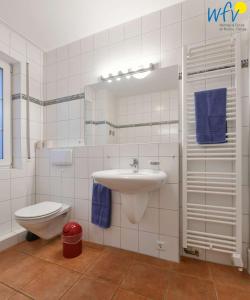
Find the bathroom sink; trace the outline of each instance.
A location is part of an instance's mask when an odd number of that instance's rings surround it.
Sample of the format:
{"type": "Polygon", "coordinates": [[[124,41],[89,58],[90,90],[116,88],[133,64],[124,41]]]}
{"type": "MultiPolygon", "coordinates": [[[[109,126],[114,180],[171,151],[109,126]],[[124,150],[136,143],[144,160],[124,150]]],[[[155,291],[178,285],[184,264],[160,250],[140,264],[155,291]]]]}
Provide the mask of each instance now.
{"type": "Polygon", "coordinates": [[[92,175],[92,176],[96,182],[101,184],[115,191],[126,194],[131,194],[146,193],[158,189],[161,185],[165,183],[167,176],[165,172],[157,170],[143,169],[139,170],[138,172],[134,172],[134,170],[128,169],[116,169],[114,170],[107,170],[95,172],[92,175]]]}

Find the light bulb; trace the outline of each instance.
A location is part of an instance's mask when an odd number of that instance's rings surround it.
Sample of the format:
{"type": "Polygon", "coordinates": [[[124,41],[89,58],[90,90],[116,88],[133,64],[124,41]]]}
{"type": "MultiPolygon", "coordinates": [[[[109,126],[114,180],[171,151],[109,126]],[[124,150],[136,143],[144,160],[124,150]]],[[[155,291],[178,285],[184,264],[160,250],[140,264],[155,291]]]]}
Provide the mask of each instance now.
{"type": "Polygon", "coordinates": [[[119,77],[117,77],[116,80],[119,81],[122,79],[119,77]]]}
{"type": "Polygon", "coordinates": [[[112,83],[112,79],[110,79],[106,82],[111,83],[112,83]]]}
{"type": "Polygon", "coordinates": [[[131,77],[131,75],[127,75],[126,78],[126,79],[130,79],[131,77]]]}

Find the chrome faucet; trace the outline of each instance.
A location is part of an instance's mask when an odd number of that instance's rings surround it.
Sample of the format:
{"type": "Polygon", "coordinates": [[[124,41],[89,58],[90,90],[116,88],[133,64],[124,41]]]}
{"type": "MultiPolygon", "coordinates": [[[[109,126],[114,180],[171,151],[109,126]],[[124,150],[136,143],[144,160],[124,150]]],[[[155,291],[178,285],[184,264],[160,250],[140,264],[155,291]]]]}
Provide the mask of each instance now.
{"type": "Polygon", "coordinates": [[[134,173],[137,173],[139,169],[139,162],[137,158],[134,158],[133,161],[134,162],[129,165],[133,168],[134,173]]]}

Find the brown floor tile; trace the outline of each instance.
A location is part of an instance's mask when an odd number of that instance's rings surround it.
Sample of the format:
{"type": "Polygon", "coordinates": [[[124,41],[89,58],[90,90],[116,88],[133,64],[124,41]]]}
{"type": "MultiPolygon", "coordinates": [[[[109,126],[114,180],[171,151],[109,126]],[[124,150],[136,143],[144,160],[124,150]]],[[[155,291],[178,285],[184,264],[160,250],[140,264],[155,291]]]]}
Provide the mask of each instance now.
{"type": "Polygon", "coordinates": [[[178,264],[174,264],[173,267],[173,271],[186,275],[188,275],[198,277],[205,279],[211,279],[211,273],[209,268],[209,264],[203,261],[182,257],[181,260],[182,261],[178,264]]]}
{"type": "Polygon", "coordinates": [[[153,257],[147,255],[139,254],[135,254],[135,259],[134,257],[135,263],[142,263],[151,264],[165,269],[170,270],[174,267],[176,263],[164,260],[159,258],[153,257]]]}
{"type": "Polygon", "coordinates": [[[18,251],[21,252],[29,254],[35,255],[37,251],[40,251],[42,247],[48,244],[48,241],[40,239],[31,242],[25,241],[13,247],[13,249],[18,251]]]}
{"type": "Polygon", "coordinates": [[[217,290],[218,300],[250,300],[250,293],[244,291],[236,288],[224,285],[217,285],[216,288],[217,290]]]}
{"type": "Polygon", "coordinates": [[[137,263],[131,267],[129,272],[126,277],[122,283],[121,287],[127,290],[129,290],[149,298],[154,299],[163,299],[167,289],[169,273],[161,268],[152,265],[146,264],[141,264],[137,263]]]}
{"type": "Polygon", "coordinates": [[[45,259],[53,262],[57,262],[60,258],[60,254],[62,253],[62,243],[60,239],[55,239],[51,241],[50,241],[46,246],[38,248],[34,254],[37,257],[45,259]]]}
{"type": "Polygon", "coordinates": [[[61,240],[56,240],[50,243],[36,252],[36,256],[40,257],[41,258],[60,265],[73,270],[80,272],[84,272],[89,267],[94,264],[103,251],[103,248],[93,247],[87,247],[84,242],[83,247],[83,251],[81,255],[75,258],[70,259],[66,258],[63,257],[62,246],[61,240]]]}
{"type": "Polygon", "coordinates": [[[112,299],[117,300],[145,300],[150,299],[143,296],[136,294],[133,292],[122,289],[119,289],[116,294],[114,298],[112,299]]]}
{"type": "Polygon", "coordinates": [[[40,259],[21,253],[14,251],[6,251],[0,254],[0,280],[3,282],[16,288],[21,288],[29,282],[36,276],[41,273],[44,267],[44,263],[40,259]]]}
{"type": "Polygon", "coordinates": [[[88,242],[84,242],[82,255],[73,259],[67,259],[63,257],[61,239],[56,239],[49,242],[39,240],[32,242],[24,242],[0,254],[0,280],[7,285],[0,283],[0,300],[10,299],[15,300],[39,299],[50,300],[58,299],[63,296],[63,299],[80,299],[103,300],[108,299],[121,300],[174,299],[211,300],[215,299],[222,300],[250,300],[250,276],[245,272],[240,272],[235,268],[200,261],[183,257],[180,264],[170,262],[156,258],[88,242]],[[82,279],[80,273],[84,273],[82,279]]]}
{"type": "Polygon", "coordinates": [[[107,248],[109,248],[109,247],[102,245],[87,241],[83,241],[84,246],[97,249],[99,250],[103,250],[107,248]]]}
{"type": "Polygon", "coordinates": [[[247,271],[239,272],[237,268],[223,265],[215,264],[210,264],[210,268],[211,270],[212,276],[216,284],[222,284],[227,285],[244,290],[246,292],[250,293],[250,275],[245,272],[247,271]]]}
{"type": "Polygon", "coordinates": [[[66,259],[64,258],[62,263],[60,264],[63,266],[82,273],[84,272],[94,264],[100,256],[102,252],[102,250],[98,250],[94,248],[84,247],[83,249],[83,253],[79,256],[75,258],[71,259],[66,259]]]}
{"type": "Polygon", "coordinates": [[[0,299],[2,300],[9,299],[11,296],[15,294],[15,290],[12,289],[0,283],[0,299]]]}
{"type": "Polygon", "coordinates": [[[10,300],[28,300],[33,299],[33,298],[26,296],[25,295],[20,293],[16,293],[16,294],[9,298],[7,299],[10,300]]]}
{"type": "Polygon", "coordinates": [[[62,299],[67,300],[83,300],[81,299],[88,300],[86,299],[93,300],[108,300],[112,298],[118,287],[118,286],[115,285],[111,283],[96,280],[83,277],[80,281],[79,281],[66,293],[62,299]]]}
{"type": "Polygon", "coordinates": [[[97,278],[109,281],[117,284],[121,282],[125,276],[128,271],[131,264],[132,264],[134,255],[133,253],[117,249],[109,248],[105,250],[103,255],[99,259],[94,266],[87,271],[86,275],[90,278],[97,278]]]}
{"type": "Polygon", "coordinates": [[[57,299],[63,295],[69,288],[73,286],[80,277],[80,274],[57,265],[48,262],[48,263],[44,262],[46,266],[41,273],[37,276],[21,290],[30,295],[37,300],[41,299],[48,300],[53,300],[57,299]]]}
{"type": "Polygon", "coordinates": [[[189,276],[176,273],[172,273],[169,280],[169,284],[168,288],[167,297],[168,300],[205,300],[203,299],[210,300],[217,300],[216,292],[212,281],[200,279],[189,276]]]}

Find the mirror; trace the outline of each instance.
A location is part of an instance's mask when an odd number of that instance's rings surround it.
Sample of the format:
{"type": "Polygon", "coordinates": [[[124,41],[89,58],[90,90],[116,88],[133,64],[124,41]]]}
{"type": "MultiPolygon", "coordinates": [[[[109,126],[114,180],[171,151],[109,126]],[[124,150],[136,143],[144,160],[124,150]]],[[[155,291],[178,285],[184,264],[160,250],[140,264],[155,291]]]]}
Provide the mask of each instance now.
{"type": "Polygon", "coordinates": [[[178,65],[169,67],[158,69],[151,72],[147,77],[140,79],[132,77],[129,79],[123,77],[120,81],[106,82],[101,82],[86,87],[85,92],[85,135],[85,145],[92,145],[118,144],[129,143],[171,142],[178,142],[179,120],[179,92],[178,65]]]}

